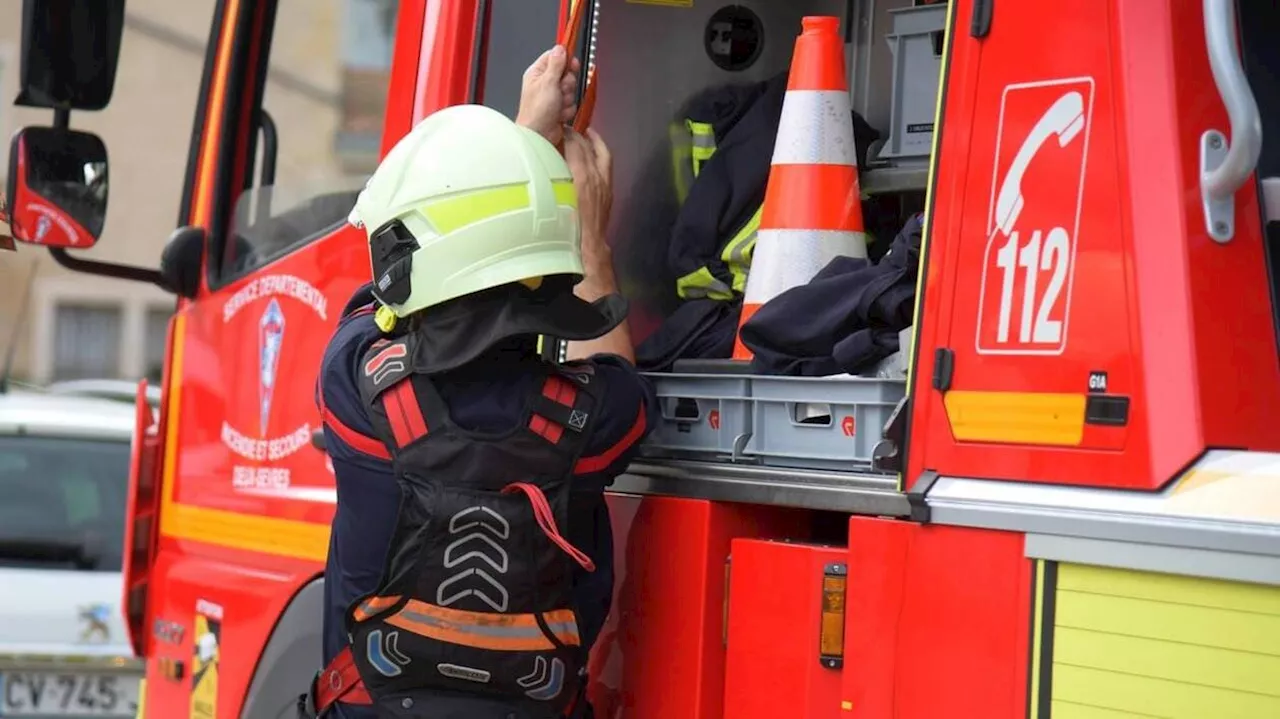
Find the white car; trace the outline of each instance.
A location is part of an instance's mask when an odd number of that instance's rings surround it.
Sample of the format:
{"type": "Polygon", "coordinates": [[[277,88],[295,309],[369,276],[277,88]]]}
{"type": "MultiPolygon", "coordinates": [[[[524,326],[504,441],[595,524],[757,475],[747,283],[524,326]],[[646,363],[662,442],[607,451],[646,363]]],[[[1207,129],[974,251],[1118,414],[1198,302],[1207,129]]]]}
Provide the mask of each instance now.
{"type": "MultiPolygon", "coordinates": [[[[47,386],[44,391],[55,394],[97,397],[124,401],[131,403],[135,401],[138,383],[127,380],[99,379],[79,379],[56,382],[47,386]]],[[[162,392],[158,385],[150,384],[147,390],[147,399],[153,408],[158,407],[162,392]]]]}
{"type": "Polygon", "coordinates": [[[121,611],[122,578],[121,565],[131,440],[135,414],[132,403],[97,398],[16,390],[0,393],[0,717],[135,717],[142,666],[132,653],[121,611]]]}

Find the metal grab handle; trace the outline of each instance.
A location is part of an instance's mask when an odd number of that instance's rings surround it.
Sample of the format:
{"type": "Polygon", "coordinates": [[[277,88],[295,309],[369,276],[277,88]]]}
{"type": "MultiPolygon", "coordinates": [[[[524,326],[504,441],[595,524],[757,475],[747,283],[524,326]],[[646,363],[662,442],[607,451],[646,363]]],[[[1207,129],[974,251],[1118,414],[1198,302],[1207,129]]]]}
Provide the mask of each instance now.
{"type": "Polygon", "coordinates": [[[1200,184],[1208,234],[1219,243],[1229,242],[1234,234],[1234,195],[1255,169],[1260,155],[1262,135],[1260,114],[1237,52],[1236,33],[1235,0],[1204,0],[1204,21],[1207,52],[1215,83],[1228,114],[1231,134],[1230,143],[1220,130],[1208,129],[1200,139],[1200,184]]]}

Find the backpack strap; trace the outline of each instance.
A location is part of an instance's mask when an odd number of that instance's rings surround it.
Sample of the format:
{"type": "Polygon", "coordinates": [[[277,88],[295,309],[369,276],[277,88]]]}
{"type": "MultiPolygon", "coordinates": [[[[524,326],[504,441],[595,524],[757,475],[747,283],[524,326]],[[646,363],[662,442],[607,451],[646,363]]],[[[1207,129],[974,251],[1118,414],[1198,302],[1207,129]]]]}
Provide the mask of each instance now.
{"type": "Polygon", "coordinates": [[[373,343],[362,358],[358,370],[358,385],[378,437],[387,447],[393,457],[401,450],[428,434],[429,426],[424,406],[419,397],[419,388],[426,389],[427,404],[438,406],[441,400],[425,380],[419,383],[412,371],[413,348],[410,344],[410,335],[393,339],[380,339],[373,343]]]}
{"type": "Polygon", "coordinates": [[[406,377],[398,381],[380,396],[382,416],[390,430],[395,450],[401,450],[428,434],[428,425],[419,400],[412,377],[406,377]]]}
{"type": "Polygon", "coordinates": [[[594,366],[584,363],[571,366],[563,365],[549,368],[538,392],[533,398],[531,404],[532,410],[528,424],[530,430],[553,445],[564,445],[565,450],[577,451],[584,442],[593,414],[595,395],[591,384],[594,378],[594,366]]]}

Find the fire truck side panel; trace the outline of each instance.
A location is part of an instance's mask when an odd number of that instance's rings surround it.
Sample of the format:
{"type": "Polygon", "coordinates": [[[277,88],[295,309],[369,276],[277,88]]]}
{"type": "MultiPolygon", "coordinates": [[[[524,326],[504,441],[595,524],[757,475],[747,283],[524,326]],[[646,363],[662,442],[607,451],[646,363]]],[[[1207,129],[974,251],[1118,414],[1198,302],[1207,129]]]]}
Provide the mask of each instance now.
{"type": "MultiPolygon", "coordinates": [[[[171,418],[177,419],[179,455],[173,473],[167,473],[162,504],[162,539],[156,589],[151,598],[157,617],[186,624],[199,599],[223,609],[220,670],[217,717],[238,717],[255,665],[289,599],[320,571],[326,552],[334,499],[331,474],[324,455],[310,444],[310,433],[317,428],[314,392],[317,362],[339,310],[358,282],[340,268],[365,261],[357,231],[345,228],[284,258],[266,270],[208,294],[188,307],[182,319],[186,327],[184,351],[192,360],[180,366],[170,387],[171,418]]],[[[148,682],[153,710],[164,717],[158,682],[148,682]]],[[[314,667],[300,667],[298,674],[305,677],[314,667]]]]}
{"type": "MultiPolygon", "coordinates": [[[[1280,450],[1280,384],[1274,316],[1265,254],[1256,179],[1252,174],[1235,194],[1235,234],[1229,245],[1220,245],[1206,236],[1204,214],[1199,201],[1184,204],[1181,217],[1187,228],[1187,260],[1189,272],[1177,280],[1189,282],[1196,368],[1195,382],[1207,446],[1260,450],[1280,450]]],[[[1176,103],[1170,115],[1175,122],[1178,152],[1184,172],[1181,176],[1184,197],[1200,198],[1199,163],[1202,133],[1213,127],[1229,137],[1232,130],[1204,52],[1186,52],[1187,42],[1177,42],[1168,47],[1176,103]]],[[[1169,3],[1173,38],[1204,38],[1204,7],[1195,3],[1169,3]]],[[[1239,17],[1245,22],[1255,17],[1242,13],[1239,17]]],[[[1141,101],[1141,95],[1129,97],[1134,102],[1141,101]]],[[[1135,24],[1144,19],[1140,16],[1132,18],[1135,24]]]]}
{"type": "MultiPolygon", "coordinates": [[[[926,468],[955,475],[1142,488],[1157,488],[1215,443],[1268,449],[1280,409],[1280,388],[1254,185],[1248,182],[1237,196],[1235,238],[1224,246],[1207,237],[1199,193],[1198,142],[1205,128],[1226,126],[1226,117],[1209,76],[1201,5],[1143,0],[1104,3],[1075,0],[1047,7],[1031,4],[1002,5],[986,38],[954,33],[951,81],[964,90],[947,93],[944,118],[971,122],[972,131],[943,134],[923,315],[942,324],[927,332],[914,379],[918,397],[914,427],[928,446],[911,457],[913,478],[926,468]],[[1044,24],[1048,12],[1056,31],[1047,35],[1026,30],[1044,24]],[[976,72],[976,91],[958,78],[976,72]]],[[[959,0],[953,12],[967,18],[970,1],[959,0]]]]}
{"type": "MultiPolygon", "coordinates": [[[[212,676],[213,709],[209,715],[217,717],[239,717],[258,658],[293,594],[288,588],[299,586],[314,575],[314,569],[305,562],[278,563],[271,569],[254,570],[243,558],[227,553],[223,561],[204,556],[190,557],[184,551],[162,551],[156,566],[160,584],[167,589],[162,597],[151,597],[157,621],[175,622],[187,628],[178,643],[155,642],[149,663],[147,704],[152,718],[189,717],[195,687],[194,658],[205,641],[195,616],[214,617],[221,626],[212,634],[216,650],[216,672],[212,676]],[[170,676],[151,668],[179,663],[185,667],[180,676],[170,676]]],[[[308,677],[316,670],[314,665],[297,667],[297,674],[308,677]]]]}
{"type": "MultiPolygon", "coordinates": [[[[834,629],[823,624],[825,576],[845,578],[846,548],[744,538],[733,540],[726,629],[727,649],[724,690],[724,716],[739,719],[768,719],[785,716],[797,719],[835,719],[841,716],[840,697],[841,666],[832,659],[821,660],[822,632],[834,629]]],[[[851,657],[848,666],[855,669],[862,665],[862,657],[851,657]]]]}
{"type": "Polygon", "coordinates": [[[1037,666],[1040,675],[1034,700],[1041,716],[1074,716],[1087,710],[1174,717],[1280,717],[1280,690],[1274,679],[1280,675],[1280,591],[1278,587],[1077,564],[1038,561],[1037,621],[1044,629],[1037,666]]]}
{"type": "Polygon", "coordinates": [[[1032,586],[1031,564],[1023,555],[1023,534],[906,522],[855,516],[849,521],[848,592],[845,610],[845,662],[840,700],[848,718],[867,719],[892,716],[907,719],[926,719],[943,716],[994,719],[1022,719],[1026,710],[1032,586]]]}
{"type": "Polygon", "coordinates": [[[628,717],[688,717],[692,719],[718,719],[723,716],[726,652],[724,642],[726,576],[731,542],[738,537],[779,538],[802,535],[806,530],[804,513],[782,508],[664,497],[641,498],[628,495],[609,496],[615,539],[615,598],[611,613],[593,653],[590,695],[599,717],[610,717],[623,706],[628,717]]]}
{"type": "Polygon", "coordinates": [[[1213,450],[1160,492],[1125,492],[1087,488],[940,478],[929,492],[931,521],[1024,536],[1022,553],[1036,564],[1032,600],[1029,689],[1029,718],[1090,716],[1257,717],[1280,715],[1280,691],[1273,681],[1280,667],[1280,533],[1277,529],[1280,454],[1213,450]]]}

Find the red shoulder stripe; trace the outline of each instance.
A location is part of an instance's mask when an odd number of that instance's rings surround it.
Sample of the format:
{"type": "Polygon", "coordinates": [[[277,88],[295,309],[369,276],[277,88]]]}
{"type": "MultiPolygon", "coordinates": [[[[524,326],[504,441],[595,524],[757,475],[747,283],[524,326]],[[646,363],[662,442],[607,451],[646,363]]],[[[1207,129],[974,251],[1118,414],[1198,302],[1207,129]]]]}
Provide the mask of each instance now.
{"type": "Polygon", "coordinates": [[[341,440],[359,452],[382,459],[390,460],[391,456],[389,451],[383,443],[374,438],[362,434],[350,428],[329,411],[323,400],[323,390],[317,394],[322,422],[336,433],[341,440]]]}
{"type": "Polygon", "coordinates": [[[575,465],[574,470],[575,474],[589,474],[605,470],[625,452],[643,437],[647,427],[647,421],[644,403],[639,405],[635,420],[632,426],[620,440],[604,452],[593,456],[580,458],[575,465]]]}

